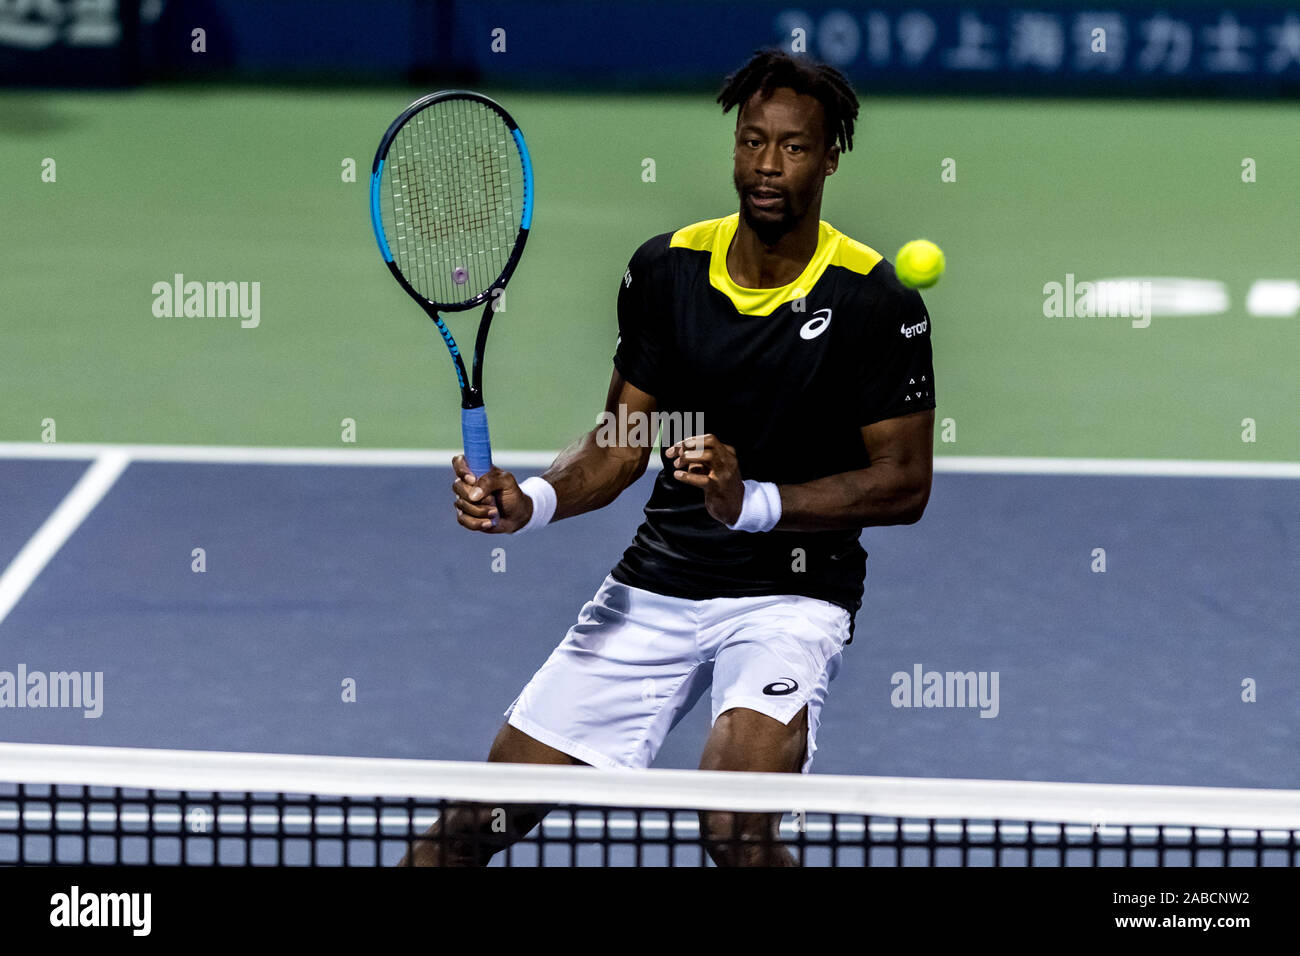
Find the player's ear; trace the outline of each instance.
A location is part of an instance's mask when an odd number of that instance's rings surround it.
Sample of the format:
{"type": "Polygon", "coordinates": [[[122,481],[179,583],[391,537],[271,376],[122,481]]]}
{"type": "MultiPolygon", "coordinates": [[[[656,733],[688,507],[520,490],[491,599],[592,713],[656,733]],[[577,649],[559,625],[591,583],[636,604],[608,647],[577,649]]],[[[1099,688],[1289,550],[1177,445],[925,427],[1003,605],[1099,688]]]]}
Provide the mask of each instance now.
{"type": "Polygon", "coordinates": [[[828,149],[825,166],[825,175],[828,176],[832,175],[837,171],[840,152],[839,146],[835,145],[828,149]]]}

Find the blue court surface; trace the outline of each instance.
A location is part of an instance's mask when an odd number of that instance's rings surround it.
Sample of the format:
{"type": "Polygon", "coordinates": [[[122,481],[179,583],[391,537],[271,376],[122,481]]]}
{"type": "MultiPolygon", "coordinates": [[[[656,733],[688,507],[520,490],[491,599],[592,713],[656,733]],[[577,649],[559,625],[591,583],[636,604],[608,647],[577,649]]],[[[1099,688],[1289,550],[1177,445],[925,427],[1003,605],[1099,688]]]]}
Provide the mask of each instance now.
{"type": "MultiPolygon", "coordinates": [[[[134,460],[48,562],[0,625],[0,670],[103,671],[103,714],[94,720],[70,710],[5,709],[0,724],[7,741],[476,760],[484,756],[506,706],[558,641],[629,542],[649,491],[650,474],[607,509],[519,538],[471,534],[454,524],[450,468],[194,463],[134,460]],[[195,548],[205,549],[206,571],[192,571],[195,548]],[[355,680],[356,702],[343,702],[343,682],[355,680]]],[[[915,526],[866,530],[862,541],[870,554],[865,602],[824,713],[815,770],[828,773],[1293,788],[1300,786],[1300,656],[1294,651],[1300,610],[1294,518],[1300,510],[1300,483],[1279,479],[962,473],[940,472],[925,519],[915,526]],[[894,707],[892,674],[924,671],[997,672],[997,716],[981,717],[979,707],[894,707]],[[1243,701],[1244,682],[1255,682],[1254,702],[1243,701]],[[1105,551],[1105,572],[1096,572],[1095,548],[1105,551]]],[[[89,466],[83,461],[0,459],[0,567],[9,562],[89,466]]],[[[671,735],[657,766],[695,767],[707,729],[708,707],[703,702],[671,735]]]]}

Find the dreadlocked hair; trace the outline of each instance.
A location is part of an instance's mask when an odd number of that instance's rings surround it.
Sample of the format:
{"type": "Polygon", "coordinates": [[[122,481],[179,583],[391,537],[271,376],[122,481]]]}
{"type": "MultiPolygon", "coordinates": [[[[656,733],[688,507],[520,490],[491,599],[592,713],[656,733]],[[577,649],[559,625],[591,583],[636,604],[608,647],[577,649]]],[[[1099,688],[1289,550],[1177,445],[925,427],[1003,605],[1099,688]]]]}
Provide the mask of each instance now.
{"type": "Polygon", "coordinates": [[[805,58],[797,58],[780,49],[770,48],[756,51],[752,58],[735,73],[727,77],[723,88],[716,98],[726,114],[734,107],[742,107],[756,91],[766,100],[776,88],[791,88],[795,93],[810,95],[822,104],[825,116],[827,150],[837,143],[844,153],[852,149],[854,125],[859,109],[858,99],[847,79],[834,67],[805,58]]]}

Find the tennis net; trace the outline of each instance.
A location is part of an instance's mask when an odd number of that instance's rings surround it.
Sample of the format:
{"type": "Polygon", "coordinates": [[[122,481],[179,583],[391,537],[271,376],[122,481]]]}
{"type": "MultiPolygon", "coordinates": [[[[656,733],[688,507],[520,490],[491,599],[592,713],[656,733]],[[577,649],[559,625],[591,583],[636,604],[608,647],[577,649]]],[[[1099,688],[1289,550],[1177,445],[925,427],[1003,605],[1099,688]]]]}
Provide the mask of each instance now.
{"type": "Polygon", "coordinates": [[[802,866],[1296,866],[1300,857],[1300,791],[659,770],[607,771],[570,767],[0,743],[0,865],[117,864],[347,866],[394,866],[410,849],[448,851],[447,837],[419,838],[439,818],[456,811],[484,824],[461,832],[473,852],[498,847],[492,866],[708,866],[714,852],[767,852],[779,844],[802,866]],[[525,837],[505,848],[501,822],[540,813],[550,811],[525,837]],[[742,832],[746,814],[773,814],[771,837],[742,832]]]}

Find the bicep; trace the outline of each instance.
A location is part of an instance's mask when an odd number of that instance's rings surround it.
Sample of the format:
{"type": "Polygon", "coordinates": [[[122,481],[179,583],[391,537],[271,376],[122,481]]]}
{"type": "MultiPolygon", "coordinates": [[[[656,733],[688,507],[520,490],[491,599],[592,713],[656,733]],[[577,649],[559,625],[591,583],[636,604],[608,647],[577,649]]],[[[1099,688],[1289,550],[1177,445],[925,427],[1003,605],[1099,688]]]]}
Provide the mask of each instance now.
{"type": "Polygon", "coordinates": [[[933,433],[935,413],[932,409],[890,418],[861,427],[861,435],[872,465],[885,464],[898,470],[904,483],[918,492],[923,491],[927,496],[931,484],[933,468],[933,433]]]}
{"type": "Polygon", "coordinates": [[[657,410],[657,403],[654,396],[634,386],[623,377],[618,370],[614,368],[607,396],[605,410],[617,416],[621,405],[628,412],[635,410],[649,415],[657,410]]]}
{"type": "MultiPolygon", "coordinates": [[[[649,418],[657,411],[657,402],[655,397],[628,382],[615,367],[612,375],[605,405],[606,413],[613,416],[615,421],[632,421],[628,417],[634,412],[649,418]]],[[[617,446],[609,450],[622,455],[635,458],[638,464],[638,472],[643,472],[648,463],[652,449],[649,444],[643,447],[625,447],[617,446]]]]}

